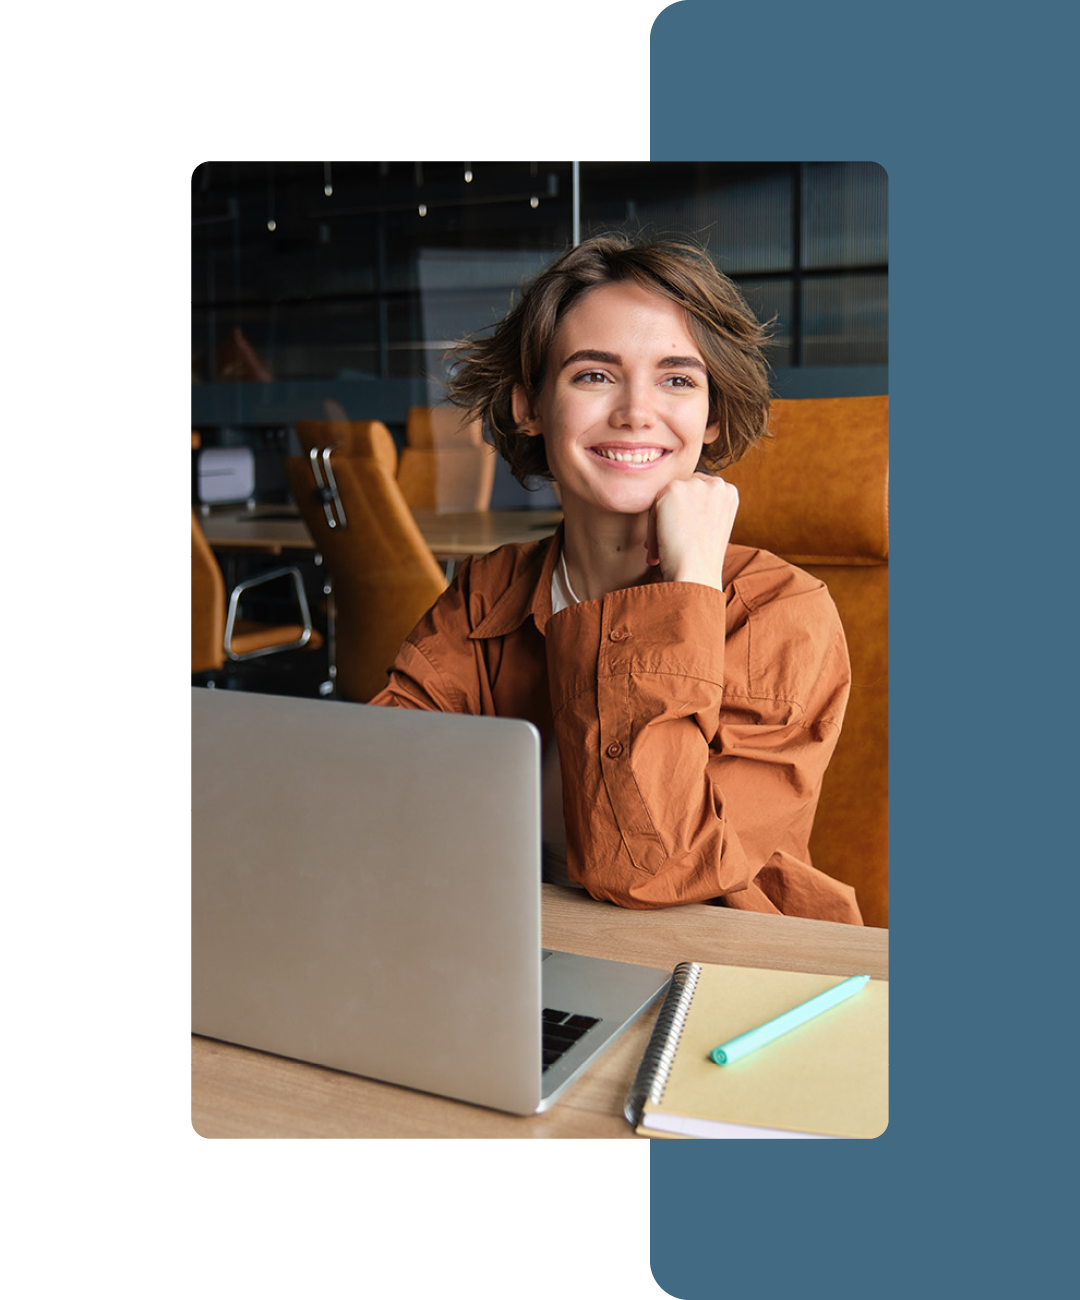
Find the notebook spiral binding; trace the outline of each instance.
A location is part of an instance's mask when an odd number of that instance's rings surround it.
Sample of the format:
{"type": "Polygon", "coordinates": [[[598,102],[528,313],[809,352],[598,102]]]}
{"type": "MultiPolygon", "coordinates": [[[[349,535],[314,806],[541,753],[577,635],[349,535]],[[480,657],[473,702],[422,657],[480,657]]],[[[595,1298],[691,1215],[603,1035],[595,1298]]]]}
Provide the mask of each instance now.
{"type": "Polygon", "coordinates": [[[624,1105],[624,1116],[635,1127],[640,1123],[645,1102],[658,1103],[662,1098],[693,996],[702,968],[697,962],[682,962],[675,967],[670,984],[647,1047],[624,1105]]]}

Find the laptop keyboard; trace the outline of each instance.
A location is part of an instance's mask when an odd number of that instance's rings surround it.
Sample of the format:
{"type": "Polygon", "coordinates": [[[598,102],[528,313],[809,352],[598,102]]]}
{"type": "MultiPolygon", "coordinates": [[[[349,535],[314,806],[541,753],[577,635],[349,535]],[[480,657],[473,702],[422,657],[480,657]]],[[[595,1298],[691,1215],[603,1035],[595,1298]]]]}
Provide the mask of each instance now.
{"type": "Polygon", "coordinates": [[[580,1014],[574,1014],[554,1009],[545,1008],[542,1013],[542,1068],[546,1070],[552,1065],[593,1026],[598,1023],[598,1018],[580,1014]]]}

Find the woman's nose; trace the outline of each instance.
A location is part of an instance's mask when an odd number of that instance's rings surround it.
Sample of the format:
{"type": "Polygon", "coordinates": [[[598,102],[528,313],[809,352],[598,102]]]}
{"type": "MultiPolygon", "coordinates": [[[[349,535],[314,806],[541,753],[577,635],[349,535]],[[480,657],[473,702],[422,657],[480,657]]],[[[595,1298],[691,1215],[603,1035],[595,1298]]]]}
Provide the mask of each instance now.
{"type": "Polygon", "coordinates": [[[631,428],[650,428],[655,420],[655,408],[651,386],[643,383],[627,383],[620,388],[611,415],[612,422],[620,427],[631,428]]]}

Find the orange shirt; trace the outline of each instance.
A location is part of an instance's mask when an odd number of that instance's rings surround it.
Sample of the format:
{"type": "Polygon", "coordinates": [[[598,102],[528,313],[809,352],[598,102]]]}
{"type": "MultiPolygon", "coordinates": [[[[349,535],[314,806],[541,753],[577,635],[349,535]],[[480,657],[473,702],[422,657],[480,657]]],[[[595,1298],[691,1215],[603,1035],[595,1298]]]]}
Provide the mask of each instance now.
{"type": "Polygon", "coordinates": [[[463,561],[452,585],[408,636],[374,704],[523,718],[537,725],[546,744],[555,738],[562,768],[568,875],[595,897],[638,909],[715,899],[731,907],[861,924],[853,890],[811,866],[808,843],[822,778],[840,731],[851,679],[846,646],[836,609],[823,583],[767,552],[729,545],[725,562],[723,593],[704,585],[655,581],[551,613],[551,578],[561,550],[561,530],[554,537],[463,561]]]}

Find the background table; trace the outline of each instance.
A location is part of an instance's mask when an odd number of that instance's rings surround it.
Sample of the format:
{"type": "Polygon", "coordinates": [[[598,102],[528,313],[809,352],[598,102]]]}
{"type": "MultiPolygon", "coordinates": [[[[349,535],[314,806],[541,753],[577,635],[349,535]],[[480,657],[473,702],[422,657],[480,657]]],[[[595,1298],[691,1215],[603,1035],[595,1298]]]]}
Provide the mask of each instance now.
{"type": "MultiPolygon", "coordinates": [[[[545,1114],[517,1117],[193,1036],[192,1124],[204,1137],[408,1137],[529,1138],[562,1137],[638,1139],[621,1109],[659,1009],[659,1003],[634,1024],[545,1114]]],[[[593,900],[581,891],[544,885],[543,942],[548,947],[673,969],[679,961],[690,960],[840,975],[867,973],[877,978],[888,978],[888,931],[832,923],[746,913],[701,904],[654,911],[630,911],[593,900]]]]}
{"type": "MultiPolygon", "coordinates": [[[[440,561],[457,561],[469,555],[486,553],[505,543],[534,541],[551,534],[561,519],[561,512],[556,510],[479,511],[453,514],[417,509],[413,513],[424,539],[440,561]]],[[[199,517],[209,544],[216,549],[259,552],[277,556],[285,550],[314,550],[314,543],[300,515],[288,506],[265,506],[249,511],[239,507],[199,517]]]]}

